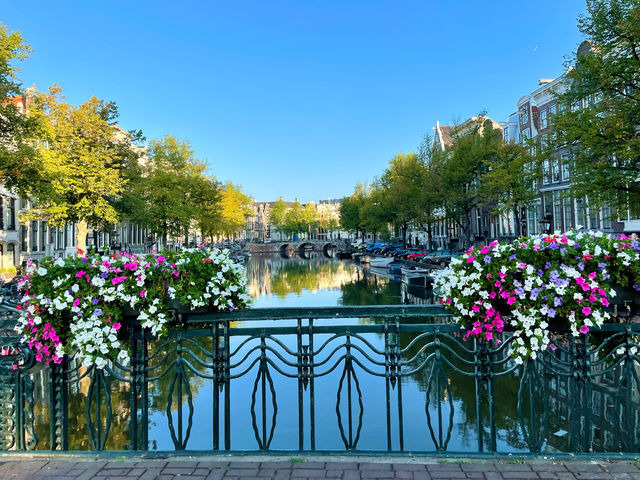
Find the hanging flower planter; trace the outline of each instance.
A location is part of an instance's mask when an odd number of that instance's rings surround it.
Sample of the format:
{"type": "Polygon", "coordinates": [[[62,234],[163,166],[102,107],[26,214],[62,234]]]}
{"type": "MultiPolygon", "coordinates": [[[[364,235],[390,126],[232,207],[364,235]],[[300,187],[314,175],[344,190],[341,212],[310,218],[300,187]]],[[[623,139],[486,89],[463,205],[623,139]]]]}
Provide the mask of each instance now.
{"type": "Polygon", "coordinates": [[[529,358],[535,359],[540,352],[552,347],[549,326],[566,328],[571,336],[585,335],[590,328],[611,320],[615,304],[619,313],[626,312],[629,304],[632,315],[636,313],[640,298],[640,250],[637,237],[613,236],[597,232],[571,232],[522,238],[513,243],[493,243],[477,248],[471,248],[462,256],[451,261],[450,267],[442,271],[436,278],[434,284],[443,304],[451,310],[465,331],[464,337],[477,337],[485,341],[500,341],[495,334],[507,330],[513,331],[514,338],[509,350],[516,363],[522,363],[529,358]],[[617,294],[621,289],[630,296],[620,299],[617,294]]]}
{"type": "Polygon", "coordinates": [[[250,301],[242,266],[233,263],[227,250],[199,248],[190,250],[142,255],[133,255],[125,253],[43,260],[39,265],[30,264],[22,286],[24,294],[19,309],[21,313],[16,329],[24,335],[24,340],[34,352],[37,361],[47,363],[61,363],[64,354],[75,354],[84,366],[95,365],[100,368],[105,366],[109,358],[116,358],[125,365],[129,360],[129,353],[120,340],[125,317],[136,316],[139,323],[153,335],[160,336],[173,321],[170,310],[178,310],[182,313],[201,311],[230,311],[248,306],[250,301]]]}

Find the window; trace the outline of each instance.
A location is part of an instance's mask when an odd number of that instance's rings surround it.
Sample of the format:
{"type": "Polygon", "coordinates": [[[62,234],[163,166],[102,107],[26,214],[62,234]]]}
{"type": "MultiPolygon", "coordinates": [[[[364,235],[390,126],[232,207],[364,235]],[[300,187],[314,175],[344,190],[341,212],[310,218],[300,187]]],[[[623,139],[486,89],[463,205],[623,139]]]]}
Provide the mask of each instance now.
{"type": "Polygon", "coordinates": [[[8,267],[11,267],[16,265],[15,246],[16,245],[12,243],[7,245],[7,251],[8,267]]]}
{"type": "Polygon", "coordinates": [[[522,110],[520,114],[520,121],[522,125],[527,124],[529,119],[528,114],[528,108],[526,108],[522,110]]]}
{"type": "Polygon", "coordinates": [[[549,160],[544,160],[543,163],[543,169],[542,174],[543,184],[546,185],[550,183],[550,164],[549,160]]]}
{"type": "Polygon", "coordinates": [[[547,111],[546,109],[540,111],[539,122],[539,128],[541,129],[545,129],[547,126],[547,111]]]}
{"type": "Polygon", "coordinates": [[[557,106],[555,104],[551,106],[550,106],[548,110],[549,114],[551,116],[556,114],[557,110],[557,106]]]}
{"type": "Polygon", "coordinates": [[[569,179],[570,175],[570,158],[568,154],[565,154],[561,156],[562,169],[562,180],[564,181],[569,179]]]}
{"type": "Polygon", "coordinates": [[[612,221],[611,217],[612,213],[611,211],[611,207],[605,204],[602,208],[602,228],[605,229],[611,229],[612,227],[612,221]]]}
{"type": "Polygon", "coordinates": [[[560,161],[558,158],[554,158],[552,162],[552,181],[554,182],[558,182],[561,180],[560,173],[560,161]]]}
{"type": "Polygon", "coordinates": [[[41,230],[40,251],[45,251],[46,246],[47,234],[47,224],[46,222],[42,222],[41,230]]]}
{"type": "Polygon", "coordinates": [[[15,199],[13,198],[9,198],[8,213],[8,227],[6,227],[10,230],[15,230],[16,228],[15,219],[16,221],[16,216],[15,199]]]}
{"type": "Polygon", "coordinates": [[[576,209],[577,225],[575,226],[580,226],[583,228],[588,228],[587,221],[587,211],[586,204],[583,198],[579,198],[575,200],[576,205],[576,209]]]}
{"type": "Polygon", "coordinates": [[[557,191],[553,193],[554,209],[554,213],[553,224],[554,230],[563,230],[562,219],[562,205],[560,197],[560,193],[557,191]]]}
{"type": "Polygon", "coordinates": [[[31,224],[31,251],[37,251],[38,249],[38,221],[32,221],[31,224]]]}
{"type": "Polygon", "coordinates": [[[20,228],[20,234],[21,250],[24,252],[28,251],[27,250],[28,238],[27,239],[28,234],[26,225],[21,225],[20,228]]]}
{"type": "Polygon", "coordinates": [[[570,229],[574,227],[574,221],[572,209],[572,199],[568,198],[563,199],[564,213],[564,230],[570,229]]]}

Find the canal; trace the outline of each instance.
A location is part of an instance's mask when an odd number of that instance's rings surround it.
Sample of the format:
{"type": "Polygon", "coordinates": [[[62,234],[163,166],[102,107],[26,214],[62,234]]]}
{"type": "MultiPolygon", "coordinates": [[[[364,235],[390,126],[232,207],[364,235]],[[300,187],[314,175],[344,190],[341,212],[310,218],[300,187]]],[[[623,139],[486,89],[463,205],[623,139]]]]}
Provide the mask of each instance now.
{"type": "MultiPolygon", "coordinates": [[[[519,415],[516,405],[521,380],[516,373],[495,377],[492,419],[485,418],[488,414],[477,406],[475,378],[448,368],[445,376],[428,368],[402,379],[405,451],[425,451],[478,452],[478,438],[489,438],[488,425],[492,423],[496,431],[492,432],[498,452],[528,452],[526,425],[532,416],[545,419],[542,452],[568,452],[571,427],[568,378],[544,378],[548,400],[545,412],[532,410],[519,415]]],[[[296,256],[285,258],[277,254],[255,254],[245,265],[254,308],[419,304],[434,304],[433,292],[419,287],[410,287],[380,271],[366,269],[350,260],[339,260],[312,253],[303,258],[296,256]]],[[[150,405],[148,438],[150,450],[173,450],[175,444],[168,432],[167,425],[179,408],[185,418],[192,414],[192,425],[188,433],[187,450],[210,450],[212,443],[212,413],[213,385],[211,380],[193,375],[189,381],[190,398],[178,405],[172,398],[174,386],[170,375],[161,376],[149,386],[150,405]]],[[[592,387],[592,450],[597,451],[618,451],[624,449],[620,425],[620,403],[616,398],[616,372],[601,377],[592,387]]],[[[359,375],[358,392],[362,397],[358,430],[357,450],[387,450],[386,426],[385,387],[378,377],[359,375]]],[[[317,412],[315,449],[320,450],[345,450],[339,426],[339,413],[345,414],[338,392],[341,371],[337,369],[316,380],[315,408],[317,412]]],[[[295,450],[298,444],[297,381],[274,372],[271,376],[277,400],[271,407],[273,426],[270,450],[295,450]]],[[[251,407],[257,374],[249,372],[233,382],[229,406],[233,420],[231,448],[235,450],[257,450],[251,407]]],[[[110,404],[101,408],[110,410],[112,418],[106,449],[126,450],[129,440],[129,399],[127,383],[112,381],[110,385],[110,404]]],[[[89,379],[85,378],[71,385],[69,397],[69,449],[90,450],[85,408],[89,379]]],[[[35,413],[38,449],[49,449],[48,398],[46,372],[36,372],[35,413]]],[[[385,349],[382,335],[372,334],[365,339],[375,348],[385,349]]],[[[231,349],[243,353],[242,339],[231,337],[231,349]]],[[[266,327],[265,322],[242,322],[231,327],[266,327]]],[[[400,341],[403,348],[409,346],[416,334],[402,334],[400,341]]],[[[340,319],[340,324],[380,321],[371,319],[340,319]]],[[[282,339],[283,347],[295,348],[295,339],[282,339]]],[[[420,356],[420,348],[406,351],[409,356],[420,356]]],[[[203,339],[202,348],[212,348],[203,339]]],[[[323,320],[322,325],[331,324],[332,320],[323,320]]]]}

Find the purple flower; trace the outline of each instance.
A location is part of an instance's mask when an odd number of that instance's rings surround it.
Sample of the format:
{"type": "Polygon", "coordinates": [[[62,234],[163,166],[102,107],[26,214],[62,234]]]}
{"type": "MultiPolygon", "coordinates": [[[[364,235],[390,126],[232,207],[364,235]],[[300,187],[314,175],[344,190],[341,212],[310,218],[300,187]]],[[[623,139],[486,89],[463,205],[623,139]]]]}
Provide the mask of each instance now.
{"type": "Polygon", "coordinates": [[[585,270],[584,269],[584,263],[582,262],[580,262],[577,264],[577,268],[581,271],[585,270]]]}
{"type": "Polygon", "coordinates": [[[491,261],[491,257],[488,255],[487,254],[484,258],[484,262],[486,263],[490,263],[491,261]]]}
{"type": "Polygon", "coordinates": [[[82,311],[78,311],[76,315],[79,317],[82,317],[83,316],[82,311]]]}
{"type": "Polygon", "coordinates": [[[524,290],[521,288],[519,287],[515,289],[515,294],[519,296],[524,294],[524,290]]]}
{"type": "Polygon", "coordinates": [[[544,273],[542,270],[538,270],[538,272],[537,272],[539,276],[543,276],[543,272],[544,273]]]}
{"type": "Polygon", "coordinates": [[[561,297],[555,297],[554,300],[554,305],[555,307],[562,306],[564,302],[563,301],[561,297]]]}
{"type": "Polygon", "coordinates": [[[547,316],[550,318],[554,318],[556,314],[556,310],[552,308],[549,308],[547,312],[547,316]]]}
{"type": "Polygon", "coordinates": [[[575,248],[580,248],[580,244],[577,243],[577,241],[574,245],[575,248]]]}
{"type": "Polygon", "coordinates": [[[597,264],[600,269],[604,269],[606,266],[606,264],[601,262],[600,262],[597,264]]]}
{"type": "Polygon", "coordinates": [[[509,256],[509,260],[513,260],[516,259],[517,255],[515,254],[511,254],[513,255],[509,256]]]}
{"type": "Polygon", "coordinates": [[[640,292],[640,284],[634,284],[633,287],[633,289],[639,292],[640,292]]]}
{"type": "Polygon", "coordinates": [[[531,291],[531,295],[530,293],[531,298],[535,300],[538,296],[540,291],[538,288],[533,288],[531,291]]]}
{"type": "Polygon", "coordinates": [[[83,264],[87,262],[87,258],[86,257],[83,257],[82,256],[81,261],[83,264]]]}
{"type": "Polygon", "coordinates": [[[98,317],[102,315],[103,312],[102,309],[98,308],[96,308],[93,313],[93,315],[98,316],[98,317]]]}
{"type": "Polygon", "coordinates": [[[563,257],[566,254],[567,250],[567,249],[563,247],[564,248],[560,248],[560,252],[563,257]]]}
{"type": "Polygon", "coordinates": [[[549,249],[550,248],[554,250],[558,249],[559,247],[557,243],[550,243],[549,245],[549,249]]]}
{"type": "Polygon", "coordinates": [[[96,305],[99,301],[98,299],[93,299],[92,301],[92,305],[96,305]]]}
{"type": "Polygon", "coordinates": [[[550,262],[546,262],[545,267],[544,266],[545,270],[547,270],[551,267],[551,263],[550,262]]]}
{"type": "Polygon", "coordinates": [[[102,272],[100,276],[102,279],[106,279],[108,277],[108,273],[104,272],[103,273],[102,272]]]}

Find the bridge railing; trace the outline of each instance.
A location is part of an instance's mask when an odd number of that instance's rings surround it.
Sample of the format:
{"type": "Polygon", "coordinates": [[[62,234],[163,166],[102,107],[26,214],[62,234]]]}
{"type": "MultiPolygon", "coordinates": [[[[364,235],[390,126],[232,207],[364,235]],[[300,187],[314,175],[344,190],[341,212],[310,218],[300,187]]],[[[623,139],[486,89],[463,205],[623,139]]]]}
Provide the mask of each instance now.
{"type": "Polygon", "coordinates": [[[132,362],[127,366],[112,362],[104,369],[80,367],[71,356],[61,364],[35,368],[32,353],[22,344],[4,352],[0,364],[1,432],[0,447],[4,450],[174,450],[290,452],[296,451],[463,452],[639,452],[640,391],[638,346],[639,324],[610,324],[577,339],[558,329],[551,349],[521,366],[514,363],[508,353],[513,338],[506,332],[494,344],[463,339],[459,325],[448,322],[450,316],[438,306],[350,307],[255,309],[230,313],[179,315],[181,326],[171,329],[166,337],[155,339],[131,319],[128,341],[132,362]]]}

